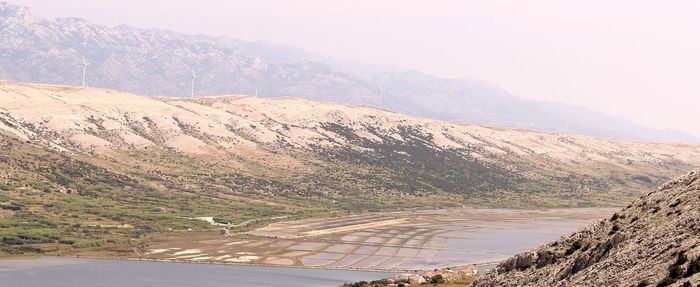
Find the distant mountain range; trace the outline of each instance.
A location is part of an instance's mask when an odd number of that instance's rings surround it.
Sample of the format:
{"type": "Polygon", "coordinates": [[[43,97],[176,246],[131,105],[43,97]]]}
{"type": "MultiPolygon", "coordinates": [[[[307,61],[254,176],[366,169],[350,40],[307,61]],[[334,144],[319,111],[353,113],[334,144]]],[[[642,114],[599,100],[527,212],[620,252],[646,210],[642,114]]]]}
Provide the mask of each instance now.
{"type": "Polygon", "coordinates": [[[0,78],[18,81],[80,85],[82,76],[82,56],[88,60],[87,84],[91,86],[116,89],[146,95],[189,96],[192,70],[196,75],[195,95],[238,94],[257,95],[261,97],[291,96],[338,103],[366,105],[404,113],[415,116],[478,124],[571,133],[629,140],[697,142],[697,138],[683,132],[654,129],[582,108],[515,97],[496,85],[478,80],[437,78],[420,72],[352,62],[307,52],[302,49],[264,42],[247,42],[227,37],[213,37],[201,35],[189,35],[163,30],[141,29],[125,26],[107,27],[76,18],[49,19],[32,14],[28,8],[0,2],[0,78]]]}

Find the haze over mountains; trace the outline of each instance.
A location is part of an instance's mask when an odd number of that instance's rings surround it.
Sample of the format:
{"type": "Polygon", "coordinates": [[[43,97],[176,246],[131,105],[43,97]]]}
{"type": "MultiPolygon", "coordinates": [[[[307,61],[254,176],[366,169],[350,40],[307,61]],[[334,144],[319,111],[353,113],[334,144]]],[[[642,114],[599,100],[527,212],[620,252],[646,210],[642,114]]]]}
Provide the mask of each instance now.
{"type": "Polygon", "coordinates": [[[679,132],[654,129],[584,109],[561,104],[534,101],[512,96],[504,89],[485,81],[458,79],[444,79],[417,72],[344,61],[321,55],[309,53],[297,48],[262,42],[246,42],[227,37],[214,37],[199,35],[188,35],[162,30],[145,30],[126,26],[106,27],[75,18],[48,19],[33,14],[26,8],[1,2],[0,10],[0,78],[21,81],[80,85],[81,73],[81,57],[85,56],[90,63],[87,79],[88,85],[122,90],[145,95],[189,96],[191,71],[196,71],[196,95],[237,94],[257,95],[261,97],[291,96],[339,103],[367,105],[417,116],[470,123],[572,133],[595,136],[636,140],[669,141],[697,141],[695,137],[679,132]]]}
{"type": "MultiPolygon", "coordinates": [[[[506,260],[478,278],[471,286],[696,286],[700,281],[700,174],[696,170],[700,165],[700,140],[682,132],[654,129],[578,107],[518,98],[494,84],[482,80],[438,78],[418,71],[346,61],[284,45],[122,26],[108,27],[75,18],[48,19],[33,14],[26,8],[0,2],[0,256],[31,254],[79,255],[217,263],[224,262],[331,268],[372,268],[376,270],[416,270],[500,259],[496,248],[523,238],[540,242],[564,229],[549,224],[583,224],[578,216],[595,210],[564,211],[558,220],[555,212],[513,212],[497,208],[535,209],[627,206],[609,218],[506,260]],[[87,86],[79,87],[83,69],[87,65],[87,86]],[[687,176],[662,184],[684,172],[687,176]],[[195,94],[190,97],[190,80],[195,94]]],[[[651,114],[658,120],[670,114],[651,114]]]]}

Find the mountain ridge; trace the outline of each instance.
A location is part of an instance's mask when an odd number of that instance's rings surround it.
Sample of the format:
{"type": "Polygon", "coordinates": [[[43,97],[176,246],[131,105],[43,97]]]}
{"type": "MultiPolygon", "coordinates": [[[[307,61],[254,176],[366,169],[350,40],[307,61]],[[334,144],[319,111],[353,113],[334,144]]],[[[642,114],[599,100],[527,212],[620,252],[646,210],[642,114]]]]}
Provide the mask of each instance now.
{"type": "Polygon", "coordinates": [[[48,19],[32,14],[30,9],[2,2],[0,6],[0,35],[4,40],[0,44],[0,78],[25,82],[40,82],[52,84],[77,84],[81,78],[80,57],[85,56],[91,64],[88,68],[87,79],[88,85],[127,91],[145,95],[189,96],[192,69],[197,75],[195,90],[196,95],[206,95],[240,93],[265,97],[290,96],[349,104],[361,104],[391,110],[416,116],[473,123],[572,133],[614,138],[654,141],[698,142],[698,138],[681,132],[655,129],[587,110],[560,104],[546,103],[515,97],[497,86],[481,80],[442,79],[418,72],[341,60],[308,52],[298,48],[264,42],[246,42],[226,36],[187,35],[166,30],[142,29],[127,26],[107,27],[77,18],[48,19]],[[580,118],[572,119],[571,114],[578,114],[580,118]]]}
{"type": "MultiPolygon", "coordinates": [[[[135,160],[121,155],[125,151],[149,152],[153,149],[181,155],[196,161],[211,161],[210,157],[228,158],[233,168],[243,163],[279,168],[282,173],[298,173],[294,169],[284,166],[317,166],[319,161],[360,167],[393,177],[427,180],[432,183],[416,182],[412,185],[401,184],[396,191],[417,190],[441,190],[458,194],[474,192],[481,186],[483,195],[503,189],[506,194],[541,198],[532,201],[542,203],[544,194],[558,193],[573,187],[577,199],[595,205],[615,203],[607,187],[625,193],[625,189],[640,190],[677,172],[700,164],[700,146],[696,145],[617,141],[601,138],[483,126],[419,118],[359,105],[344,105],[289,97],[272,99],[238,95],[189,98],[173,97],[145,97],[112,90],[5,82],[0,82],[0,129],[26,140],[63,152],[88,154],[106,158],[116,157],[128,161],[135,160]],[[598,190],[601,202],[595,203],[592,198],[586,199],[587,189],[598,190]],[[412,169],[406,169],[406,164],[418,164],[412,169]]],[[[311,169],[321,173],[323,165],[311,169]]],[[[563,199],[565,194],[561,193],[553,197],[563,199]]]]}

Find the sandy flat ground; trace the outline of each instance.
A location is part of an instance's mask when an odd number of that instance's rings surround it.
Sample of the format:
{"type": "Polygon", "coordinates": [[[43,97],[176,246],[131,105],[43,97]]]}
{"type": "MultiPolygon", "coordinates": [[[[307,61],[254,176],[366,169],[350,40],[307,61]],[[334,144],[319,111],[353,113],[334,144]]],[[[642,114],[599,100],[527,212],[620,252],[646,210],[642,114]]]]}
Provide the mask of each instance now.
{"type": "Polygon", "coordinates": [[[618,209],[604,208],[521,210],[493,209],[464,209],[386,213],[330,218],[321,218],[275,223],[245,234],[238,234],[228,237],[211,234],[192,234],[160,238],[150,243],[145,253],[151,259],[240,263],[310,267],[376,270],[427,270],[445,267],[502,260],[515,253],[527,250],[571,232],[585,225],[609,216],[618,209]]]}

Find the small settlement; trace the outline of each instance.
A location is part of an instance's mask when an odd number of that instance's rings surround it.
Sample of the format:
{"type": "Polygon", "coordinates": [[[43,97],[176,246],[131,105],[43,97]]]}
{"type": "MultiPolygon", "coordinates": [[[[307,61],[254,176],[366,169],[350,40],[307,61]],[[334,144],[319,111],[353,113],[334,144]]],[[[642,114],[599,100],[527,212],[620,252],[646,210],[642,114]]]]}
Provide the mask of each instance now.
{"type": "Polygon", "coordinates": [[[459,281],[469,277],[477,275],[478,271],[476,265],[467,265],[469,266],[455,267],[440,269],[418,273],[409,273],[399,274],[385,279],[369,282],[359,282],[352,284],[346,284],[342,287],[352,287],[397,286],[406,286],[428,284],[439,284],[459,281]]]}

